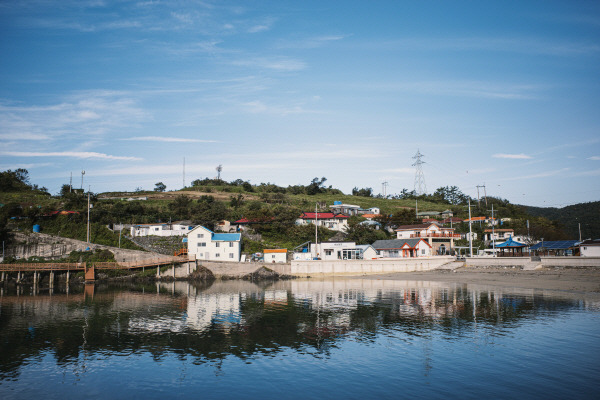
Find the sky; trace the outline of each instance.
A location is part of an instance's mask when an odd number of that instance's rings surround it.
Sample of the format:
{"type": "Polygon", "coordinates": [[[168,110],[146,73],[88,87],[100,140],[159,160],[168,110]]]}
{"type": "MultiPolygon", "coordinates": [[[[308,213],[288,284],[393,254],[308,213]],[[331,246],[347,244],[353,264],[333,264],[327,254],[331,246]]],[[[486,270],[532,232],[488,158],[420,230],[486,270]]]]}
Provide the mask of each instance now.
{"type": "Polygon", "coordinates": [[[415,154],[420,151],[427,193],[443,186],[458,186],[463,192],[476,198],[478,185],[485,185],[485,193],[519,204],[550,207],[600,200],[600,1],[217,1],[3,0],[0,6],[0,170],[27,168],[31,181],[55,194],[72,179],[74,188],[84,186],[94,192],[152,190],[159,181],[174,191],[196,179],[216,177],[216,166],[222,165],[221,179],[286,185],[308,184],[315,177],[327,177],[326,184],[350,194],[353,187],[371,187],[375,193],[393,194],[415,189],[415,154]]]}

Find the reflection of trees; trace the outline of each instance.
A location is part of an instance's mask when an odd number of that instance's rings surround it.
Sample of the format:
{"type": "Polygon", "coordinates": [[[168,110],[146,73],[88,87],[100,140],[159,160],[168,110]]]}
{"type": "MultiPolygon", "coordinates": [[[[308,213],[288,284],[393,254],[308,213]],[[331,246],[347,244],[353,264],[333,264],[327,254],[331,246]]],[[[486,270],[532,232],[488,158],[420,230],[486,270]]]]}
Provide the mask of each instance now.
{"type": "Polygon", "coordinates": [[[360,340],[373,340],[384,330],[390,329],[405,335],[426,335],[436,331],[450,335],[457,335],[472,330],[475,323],[493,328],[510,329],[520,322],[541,313],[550,313],[579,306],[578,301],[560,300],[533,294],[517,295],[491,291],[474,291],[462,286],[454,288],[440,287],[363,290],[347,289],[293,293],[289,290],[279,290],[277,296],[270,296],[269,291],[247,283],[242,292],[222,292],[218,285],[200,288],[189,296],[172,294],[164,288],[138,286],[124,288],[98,287],[93,299],[80,294],[45,296],[4,296],[0,305],[0,376],[4,379],[16,376],[22,363],[51,352],[58,365],[79,364],[83,355],[88,358],[101,354],[130,354],[148,352],[158,361],[169,353],[182,358],[190,357],[197,363],[219,361],[230,355],[244,359],[260,354],[269,355],[289,349],[318,356],[323,355],[350,331],[360,340]],[[192,313],[200,313],[213,303],[222,308],[203,319],[192,313]],[[230,299],[224,307],[219,295],[230,299]]]}

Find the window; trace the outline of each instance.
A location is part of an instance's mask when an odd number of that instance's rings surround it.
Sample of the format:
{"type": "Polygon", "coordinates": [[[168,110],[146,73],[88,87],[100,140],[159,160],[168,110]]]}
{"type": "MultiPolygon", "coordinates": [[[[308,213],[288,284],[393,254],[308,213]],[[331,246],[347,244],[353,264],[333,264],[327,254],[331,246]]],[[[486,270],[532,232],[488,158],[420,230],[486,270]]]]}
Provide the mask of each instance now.
{"type": "Polygon", "coordinates": [[[217,257],[220,257],[220,255],[221,254],[217,253],[216,252],[215,257],[219,258],[217,257]]]}
{"type": "Polygon", "coordinates": [[[198,257],[203,257],[203,253],[198,253],[198,257]]]}
{"type": "Polygon", "coordinates": [[[272,254],[271,257],[273,259],[276,257],[275,254],[272,254]]]}
{"type": "Polygon", "coordinates": [[[159,228],[157,227],[153,229],[156,231],[159,231],[159,228]]]}
{"type": "Polygon", "coordinates": [[[216,242],[215,245],[217,248],[220,247],[220,243],[218,242],[216,242]]]}
{"type": "Polygon", "coordinates": [[[229,258],[233,258],[232,259],[234,258],[234,253],[229,253],[229,258]]]}
{"type": "Polygon", "coordinates": [[[421,252],[422,255],[425,255],[426,254],[426,250],[424,249],[422,249],[421,252]]]}
{"type": "Polygon", "coordinates": [[[229,242],[229,247],[234,247],[234,243],[233,242],[229,242]]]}
{"type": "Polygon", "coordinates": [[[203,238],[204,236],[204,234],[197,234],[198,239],[199,238],[203,238]]]}
{"type": "Polygon", "coordinates": [[[199,245],[197,246],[202,247],[206,247],[206,243],[204,242],[202,242],[197,244],[199,245]]]}
{"type": "Polygon", "coordinates": [[[330,249],[326,249],[325,251],[325,255],[329,256],[332,255],[333,250],[330,249]]]}

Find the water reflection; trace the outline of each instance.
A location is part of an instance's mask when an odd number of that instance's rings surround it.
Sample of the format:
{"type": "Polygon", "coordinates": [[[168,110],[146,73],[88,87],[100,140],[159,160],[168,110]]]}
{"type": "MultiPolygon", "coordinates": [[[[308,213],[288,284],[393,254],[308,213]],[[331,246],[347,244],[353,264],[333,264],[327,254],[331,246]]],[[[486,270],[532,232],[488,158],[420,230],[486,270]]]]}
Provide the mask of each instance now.
{"type": "Polygon", "coordinates": [[[345,340],[372,341],[382,335],[409,340],[438,333],[442,340],[450,341],[479,329],[489,329],[489,336],[509,334],[512,329],[529,320],[567,310],[599,310],[598,302],[579,299],[551,297],[535,290],[511,291],[437,282],[369,280],[352,279],[327,281],[297,280],[257,284],[246,281],[226,281],[204,286],[194,286],[184,282],[161,283],[146,285],[105,285],[83,288],[71,288],[70,293],[36,294],[3,293],[0,304],[0,380],[17,379],[23,366],[50,355],[58,366],[73,363],[85,373],[85,359],[107,355],[125,356],[146,353],[159,362],[167,353],[190,359],[195,364],[219,361],[232,355],[246,361],[258,355],[267,356],[289,350],[318,357],[328,357],[332,349],[345,340]]]}

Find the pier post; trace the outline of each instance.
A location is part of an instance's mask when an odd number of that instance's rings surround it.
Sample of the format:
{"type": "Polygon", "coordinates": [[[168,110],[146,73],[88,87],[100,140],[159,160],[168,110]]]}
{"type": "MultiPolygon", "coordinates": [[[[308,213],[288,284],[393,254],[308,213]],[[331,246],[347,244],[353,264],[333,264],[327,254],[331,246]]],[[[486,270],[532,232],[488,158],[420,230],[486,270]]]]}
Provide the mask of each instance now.
{"type": "Polygon", "coordinates": [[[66,275],[66,284],[68,288],[70,277],[70,272],[71,271],[67,270],[66,275]]]}
{"type": "Polygon", "coordinates": [[[20,283],[21,279],[21,271],[18,271],[17,278],[17,283],[20,283]]]}
{"type": "Polygon", "coordinates": [[[50,289],[53,289],[54,283],[54,273],[55,272],[51,271],[49,277],[49,285],[50,289]]]}
{"type": "Polygon", "coordinates": [[[38,280],[37,271],[34,271],[33,274],[33,283],[34,287],[37,286],[38,282],[38,280]]]}
{"type": "Polygon", "coordinates": [[[157,268],[157,272],[156,274],[157,278],[160,278],[160,265],[158,265],[157,268]]]}
{"type": "Polygon", "coordinates": [[[175,264],[173,264],[172,267],[172,275],[174,279],[175,277],[175,264]]]}
{"type": "Polygon", "coordinates": [[[1,275],[1,282],[4,282],[5,280],[5,272],[2,272],[1,275]]]}

